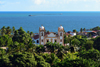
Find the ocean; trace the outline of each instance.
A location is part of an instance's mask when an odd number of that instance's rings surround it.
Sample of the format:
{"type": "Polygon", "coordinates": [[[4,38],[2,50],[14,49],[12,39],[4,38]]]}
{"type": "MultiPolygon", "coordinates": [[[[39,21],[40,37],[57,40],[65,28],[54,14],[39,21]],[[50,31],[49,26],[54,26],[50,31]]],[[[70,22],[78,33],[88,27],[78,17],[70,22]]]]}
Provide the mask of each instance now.
{"type": "Polygon", "coordinates": [[[65,31],[67,32],[68,31],[73,31],[73,29],[77,29],[75,30],[80,31],[80,28],[84,28],[88,29],[98,26],[100,26],[100,12],[72,12],[74,11],[70,12],[63,11],[59,12],[61,11],[57,12],[58,11],[53,12],[52,10],[52,12],[46,11],[48,12],[44,11],[45,12],[41,11],[34,12],[36,11],[32,12],[0,12],[0,30],[4,25],[5,27],[10,26],[12,29],[13,25],[16,29],[16,30],[20,28],[21,26],[26,32],[29,31],[34,33],[38,33],[39,32],[39,28],[42,24],[44,26],[47,31],[54,32],[58,32],[58,28],[61,24],[63,26],[65,31]],[[31,15],[33,16],[28,16],[31,15]]]}

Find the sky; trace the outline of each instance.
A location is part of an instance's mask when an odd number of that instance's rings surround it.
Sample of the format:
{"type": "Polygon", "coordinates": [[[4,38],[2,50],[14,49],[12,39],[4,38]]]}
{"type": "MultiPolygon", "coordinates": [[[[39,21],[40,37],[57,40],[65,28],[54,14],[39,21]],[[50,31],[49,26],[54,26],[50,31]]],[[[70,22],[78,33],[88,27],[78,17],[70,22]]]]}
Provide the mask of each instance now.
{"type": "Polygon", "coordinates": [[[0,0],[0,11],[100,11],[100,0],[0,0]]]}

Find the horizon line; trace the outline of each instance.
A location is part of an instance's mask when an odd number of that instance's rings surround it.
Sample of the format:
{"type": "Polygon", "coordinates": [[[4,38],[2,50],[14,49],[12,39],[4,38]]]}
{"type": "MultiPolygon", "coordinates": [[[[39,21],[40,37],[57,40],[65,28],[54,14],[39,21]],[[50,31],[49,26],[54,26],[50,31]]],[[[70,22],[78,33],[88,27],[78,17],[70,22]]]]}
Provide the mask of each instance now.
{"type": "Polygon", "coordinates": [[[100,11],[0,11],[1,12],[100,12],[100,11]]]}

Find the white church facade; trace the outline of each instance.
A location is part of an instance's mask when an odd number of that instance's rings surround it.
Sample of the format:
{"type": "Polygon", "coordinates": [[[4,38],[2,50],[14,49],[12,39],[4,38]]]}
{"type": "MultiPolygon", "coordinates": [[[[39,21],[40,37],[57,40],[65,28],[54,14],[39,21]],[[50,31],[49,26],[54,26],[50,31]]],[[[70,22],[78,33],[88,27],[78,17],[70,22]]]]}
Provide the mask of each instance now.
{"type": "Polygon", "coordinates": [[[52,43],[56,42],[60,44],[64,45],[64,30],[63,26],[58,27],[58,33],[51,32],[47,32],[46,33],[45,28],[46,27],[43,26],[39,27],[39,34],[36,35],[32,38],[35,42],[35,44],[39,44],[44,45],[48,42],[52,42],[52,43]]]}

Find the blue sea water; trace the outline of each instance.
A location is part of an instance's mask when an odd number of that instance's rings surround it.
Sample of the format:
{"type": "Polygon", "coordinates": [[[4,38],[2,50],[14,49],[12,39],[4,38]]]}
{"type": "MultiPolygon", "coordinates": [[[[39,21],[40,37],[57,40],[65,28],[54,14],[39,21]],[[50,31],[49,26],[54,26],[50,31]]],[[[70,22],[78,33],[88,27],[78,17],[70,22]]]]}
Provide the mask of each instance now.
{"type": "Polygon", "coordinates": [[[57,32],[58,31],[58,27],[61,25],[63,26],[65,31],[67,32],[68,31],[73,31],[71,30],[76,29],[78,31],[81,29],[79,28],[84,28],[88,29],[98,26],[100,26],[100,12],[58,12],[54,11],[56,12],[0,12],[0,27],[1,29],[4,25],[5,27],[10,26],[12,29],[13,25],[16,29],[19,29],[21,27],[26,31],[31,31],[35,33],[38,33],[39,32],[39,28],[42,24],[44,26],[46,30],[53,32],[57,32]],[[31,16],[28,15],[33,15],[31,16]]]}

